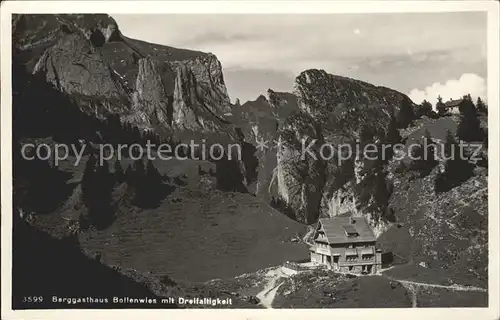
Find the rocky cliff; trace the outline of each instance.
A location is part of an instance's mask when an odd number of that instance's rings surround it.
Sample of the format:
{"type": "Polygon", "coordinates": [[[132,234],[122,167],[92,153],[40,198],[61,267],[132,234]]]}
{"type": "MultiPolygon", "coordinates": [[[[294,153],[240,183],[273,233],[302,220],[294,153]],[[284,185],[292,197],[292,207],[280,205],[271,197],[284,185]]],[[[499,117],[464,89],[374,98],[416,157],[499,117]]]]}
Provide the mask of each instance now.
{"type": "Polygon", "coordinates": [[[293,218],[307,224],[313,223],[321,216],[341,214],[348,211],[360,214],[373,215],[372,224],[376,226],[384,222],[379,213],[365,212],[363,205],[358,203],[354,193],[355,185],[363,182],[360,169],[365,165],[363,161],[355,161],[356,152],[355,145],[363,130],[373,132],[373,141],[384,137],[392,114],[396,115],[402,104],[414,105],[408,97],[396,91],[383,87],[377,87],[366,82],[329,74],[322,70],[311,69],[303,72],[296,78],[293,93],[279,93],[269,90],[268,97],[260,96],[257,100],[248,102],[233,109],[238,110],[238,117],[248,123],[243,126],[246,138],[253,143],[267,141],[266,147],[257,152],[260,163],[257,193],[266,198],[293,218]],[[343,151],[342,146],[349,146],[355,152],[344,160],[339,160],[339,156],[343,151]]]}
{"type": "Polygon", "coordinates": [[[29,72],[44,78],[62,92],[73,97],[83,111],[104,118],[110,114],[118,114],[122,119],[140,127],[171,131],[191,130],[213,132],[221,129],[227,122],[224,114],[230,111],[230,105],[223,77],[220,63],[214,55],[205,53],[152,44],[128,38],[122,34],[116,22],[108,15],[70,14],[72,15],[18,15],[13,18],[13,41],[16,59],[25,65],[29,72]]]}
{"type": "Polygon", "coordinates": [[[248,101],[242,105],[238,103],[233,107],[230,121],[240,128],[246,141],[254,145],[265,143],[265,147],[256,149],[255,156],[258,160],[257,177],[254,184],[250,186],[250,190],[266,201],[270,201],[270,195],[268,191],[272,177],[273,170],[275,170],[277,162],[276,151],[276,142],[278,141],[279,129],[291,114],[298,111],[297,97],[293,93],[277,92],[269,89],[266,96],[260,95],[255,101],[248,101]]]}

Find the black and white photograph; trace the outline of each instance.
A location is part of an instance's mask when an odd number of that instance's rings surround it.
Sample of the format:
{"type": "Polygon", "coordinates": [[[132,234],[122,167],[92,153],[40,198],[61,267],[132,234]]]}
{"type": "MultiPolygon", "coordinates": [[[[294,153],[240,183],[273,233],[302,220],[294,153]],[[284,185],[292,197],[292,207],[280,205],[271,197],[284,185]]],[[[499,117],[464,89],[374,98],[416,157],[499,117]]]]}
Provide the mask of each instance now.
{"type": "Polygon", "coordinates": [[[478,1],[466,7],[467,1],[436,1],[405,8],[403,1],[352,2],[353,10],[341,11],[346,3],[331,1],[315,11],[301,0],[305,12],[286,10],[287,1],[273,1],[278,11],[264,12],[270,3],[246,1],[248,13],[225,1],[144,2],[150,11],[141,10],[139,2],[93,1],[85,7],[66,1],[53,1],[55,10],[36,11],[38,1],[7,1],[2,8],[2,55],[2,303],[2,319],[18,319],[25,310],[86,309],[214,309],[289,310],[299,309],[330,310],[332,318],[343,309],[358,309],[469,308],[465,316],[490,320],[498,317],[498,2],[478,1]],[[401,4],[400,12],[384,3],[401,4]],[[183,8],[179,13],[170,7],[175,4],[183,8]]]}

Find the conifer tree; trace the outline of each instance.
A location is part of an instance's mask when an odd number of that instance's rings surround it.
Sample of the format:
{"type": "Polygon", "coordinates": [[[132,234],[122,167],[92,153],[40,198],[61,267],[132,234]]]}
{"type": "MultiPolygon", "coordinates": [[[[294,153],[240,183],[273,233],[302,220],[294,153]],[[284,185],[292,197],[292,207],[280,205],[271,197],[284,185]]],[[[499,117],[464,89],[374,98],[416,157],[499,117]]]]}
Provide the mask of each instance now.
{"type": "MultiPolygon", "coordinates": [[[[384,163],[386,159],[383,158],[382,148],[379,145],[377,149],[378,152],[376,160],[371,160],[376,157],[373,153],[365,154],[371,158],[365,160],[361,154],[361,159],[364,163],[362,172],[360,174],[362,177],[361,181],[355,185],[354,191],[358,200],[358,205],[366,208],[367,211],[379,216],[384,216],[388,205],[391,192],[387,184],[386,178],[386,174],[384,170],[384,163]]],[[[360,135],[360,150],[365,150],[365,146],[374,142],[374,133],[372,129],[367,123],[361,126],[360,135]]],[[[400,140],[399,132],[397,132],[396,121],[393,116],[391,119],[392,124],[384,138],[384,143],[397,143],[396,141],[400,140]]]]}
{"type": "Polygon", "coordinates": [[[488,148],[488,133],[487,128],[484,133],[483,144],[484,147],[487,148],[488,148]]]}
{"type": "Polygon", "coordinates": [[[116,182],[116,178],[115,177],[111,172],[108,161],[104,161],[101,166],[98,166],[96,171],[97,173],[97,177],[99,182],[102,186],[101,187],[105,193],[106,192],[107,192],[115,187],[116,182]]]}
{"type": "Polygon", "coordinates": [[[113,220],[114,216],[112,205],[112,192],[115,186],[116,182],[115,178],[111,173],[109,167],[108,161],[104,161],[102,165],[97,167],[96,172],[96,206],[96,210],[90,214],[91,221],[98,229],[102,229],[110,225],[113,220]]]}
{"type": "Polygon", "coordinates": [[[421,104],[420,107],[420,115],[424,115],[430,117],[431,117],[432,111],[432,104],[428,101],[424,99],[421,104]]]}
{"type": "Polygon", "coordinates": [[[126,170],[125,171],[125,180],[130,184],[133,179],[133,171],[131,163],[130,165],[128,165],[126,170]]]}
{"type": "Polygon", "coordinates": [[[89,208],[92,207],[93,197],[93,193],[92,191],[95,180],[95,173],[96,161],[95,157],[93,153],[91,153],[86,163],[81,183],[82,193],[84,203],[88,209],[89,208]]]}
{"type": "Polygon", "coordinates": [[[430,133],[426,129],[423,137],[423,144],[418,145],[412,149],[412,160],[410,166],[411,169],[419,172],[420,177],[426,177],[438,163],[436,156],[436,144],[432,139],[430,133]]]}
{"type": "Polygon", "coordinates": [[[387,160],[391,159],[394,153],[394,149],[393,151],[394,146],[402,141],[402,138],[397,127],[397,121],[395,116],[391,114],[391,118],[388,127],[386,135],[385,134],[384,144],[388,145],[391,147],[388,149],[383,149],[386,150],[386,154],[383,155],[384,159],[382,159],[387,161],[387,160]]]}
{"type": "Polygon", "coordinates": [[[428,174],[438,163],[437,156],[437,147],[438,147],[436,143],[432,138],[429,131],[426,129],[424,133],[424,148],[426,148],[426,152],[424,162],[424,174],[428,174]]]}
{"type": "Polygon", "coordinates": [[[132,166],[133,178],[135,180],[134,183],[137,186],[139,186],[145,182],[145,169],[143,159],[138,159],[133,162],[132,166]]]}
{"type": "Polygon", "coordinates": [[[102,166],[98,166],[97,161],[92,153],[87,161],[81,185],[82,185],[83,201],[88,210],[88,219],[89,223],[99,229],[103,229],[110,225],[113,219],[114,214],[111,205],[112,200],[111,195],[115,183],[111,176],[107,162],[104,162],[102,166]]]}
{"type": "Polygon", "coordinates": [[[466,98],[460,107],[460,122],[457,128],[457,135],[459,139],[467,142],[474,141],[483,141],[483,131],[481,127],[476,108],[474,106],[473,101],[466,98]]]}
{"type": "Polygon", "coordinates": [[[146,182],[145,189],[147,193],[144,198],[146,202],[145,205],[154,207],[161,198],[162,190],[162,178],[156,167],[154,165],[152,161],[149,158],[146,167],[146,182]]]}
{"type": "Polygon", "coordinates": [[[144,165],[142,159],[137,159],[131,164],[127,170],[127,174],[126,175],[127,179],[127,183],[133,194],[133,203],[138,206],[142,205],[144,200],[143,198],[146,179],[145,176],[145,170],[144,165]]]}
{"type": "Polygon", "coordinates": [[[386,143],[392,144],[396,144],[400,142],[401,142],[402,138],[399,131],[397,127],[397,122],[396,118],[393,114],[388,125],[388,128],[385,140],[386,140],[386,143]]]}
{"type": "Polygon", "coordinates": [[[412,105],[408,101],[404,100],[401,105],[397,116],[397,120],[398,128],[402,129],[406,128],[411,125],[415,117],[412,105]]]}
{"type": "Polygon", "coordinates": [[[476,107],[478,112],[482,113],[487,114],[487,107],[485,103],[484,103],[480,97],[477,98],[476,107]]]}
{"type": "Polygon", "coordinates": [[[151,185],[156,186],[161,183],[161,178],[160,174],[157,169],[154,165],[152,161],[148,159],[146,167],[146,182],[151,185]]]}
{"type": "Polygon", "coordinates": [[[121,182],[125,181],[125,174],[123,170],[123,168],[118,158],[115,160],[114,167],[114,172],[117,182],[121,182]]]}
{"type": "Polygon", "coordinates": [[[435,192],[445,192],[455,187],[473,175],[473,166],[468,161],[465,154],[462,153],[457,142],[450,131],[448,131],[443,149],[445,158],[444,170],[437,175],[435,182],[435,192]]]}
{"type": "Polygon", "coordinates": [[[442,97],[440,96],[438,96],[438,102],[436,104],[436,109],[438,113],[439,116],[445,116],[447,113],[445,108],[445,104],[442,101],[442,97]]]}

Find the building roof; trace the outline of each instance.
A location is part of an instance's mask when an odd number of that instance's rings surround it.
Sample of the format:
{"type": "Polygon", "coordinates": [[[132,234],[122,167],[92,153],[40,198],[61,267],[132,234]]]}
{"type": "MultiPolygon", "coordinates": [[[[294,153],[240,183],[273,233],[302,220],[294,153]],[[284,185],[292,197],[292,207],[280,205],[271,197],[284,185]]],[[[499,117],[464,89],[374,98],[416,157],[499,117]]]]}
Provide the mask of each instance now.
{"type": "Polygon", "coordinates": [[[345,243],[368,242],[377,241],[374,234],[366,219],[362,217],[354,217],[336,216],[338,217],[319,219],[318,223],[323,229],[329,244],[345,243]],[[351,234],[354,229],[357,235],[347,236],[351,234]]]}
{"type": "Polygon", "coordinates": [[[456,100],[451,100],[444,103],[445,107],[445,108],[449,108],[458,107],[463,101],[463,99],[458,99],[456,100]]]}

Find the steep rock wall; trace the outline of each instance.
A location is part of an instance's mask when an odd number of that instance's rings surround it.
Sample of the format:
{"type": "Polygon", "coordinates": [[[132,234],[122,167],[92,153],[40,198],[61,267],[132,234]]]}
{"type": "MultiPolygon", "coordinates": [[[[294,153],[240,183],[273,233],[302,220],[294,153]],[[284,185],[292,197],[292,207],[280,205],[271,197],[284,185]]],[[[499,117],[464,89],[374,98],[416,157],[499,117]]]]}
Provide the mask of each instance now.
{"type": "Polygon", "coordinates": [[[205,53],[152,44],[128,38],[122,35],[116,22],[109,15],[88,15],[18,15],[13,19],[15,28],[13,36],[16,55],[33,73],[44,78],[62,92],[73,97],[83,111],[103,117],[110,113],[119,114],[124,121],[128,121],[140,127],[172,131],[190,130],[212,132],[220,131],[227,123],[224,117],[230,110],[230,104],[222,73],[221,64],[214,55],[205,53]]]}
{"type": "MultiPolygon", "coordinates": [[[[375,86],[361,81],[329,74],[322,70],[305,70],[296,78],[294,90],[301,113],[295,116],[295,123],[306,122],[318,127],[326,145],[322,150],[320,145],[315,146],[318,160],[313,163],[306,161],[290,161],[289,149],[279,149],[277,155],[276,178],[272,181],[278,185],[270,190],[294,218],[307,224],[314,223],[320,216],[331,216],[348,212],[357,215],[368,216],[373,227],[387,224],[380,219],[381,213],[368,211],[358,200],[355,192],[356,186],[362,183],[365,178],[363,173],[364,160],[356,160],[356,140],[360,138],[361,129],[368,127],[374,133],[374,140],[384,137],[391,113],[398,111],[401,104],[409,102],[409,97],[390,89],[375,86]],[[308,179],[296,178],[298,171],[308,172],[308,170],[316,171],[317,163],[321,163],[323,175],[321,179],[314,179],[314,188],[307,188],[305,193],[300,185],[308,185],[308,179]],[[352,151],[349,155],[343,154],[344,160],[340,160],[338,156],[349,145],[352,151]],[[306,207],[308,212],[304,213],[306,207]]],[[[304,151],[315,136],[306,135],[295,141],[295,148],[304,151]]],[[[300,129],[293,124],[279,133],[281,140],[300,129]]]]}

